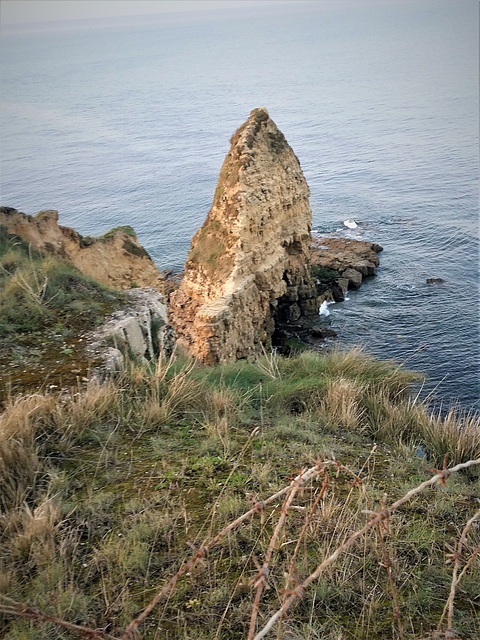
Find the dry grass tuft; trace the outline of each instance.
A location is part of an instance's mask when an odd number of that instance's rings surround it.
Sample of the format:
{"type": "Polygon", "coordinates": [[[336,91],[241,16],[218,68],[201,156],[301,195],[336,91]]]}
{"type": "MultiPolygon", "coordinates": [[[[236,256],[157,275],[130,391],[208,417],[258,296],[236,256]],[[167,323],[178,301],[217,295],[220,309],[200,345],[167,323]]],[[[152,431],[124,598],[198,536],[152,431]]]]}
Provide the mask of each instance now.
{"type": "Polygon", "coordinates": [[[10,400],[7,404],[5,411],[0,416],[0,508],[5,511],[19,507],[34,491],[43,466],[38,457],[35,445],[38,429],[51,409],[56,405],[52,397],[41,395],[31,395],[24,397],[10,400]]]}
{"type": "Polygon", "coordinates": [[[428,413],[425,409],[420,415],[419,423],[423,440],[430,454],[438,461],[442,460],[445,455],[449,455],[449,460],[455,464],[480,457],[480,418],[477,414],[463,412],[455,408],[451,408],[445,417],[438,413],[428,413]]]}
{"type": "Polygon", "coordinates": [[[329,422],[334,425],[339,425],[345,428],[353,430],[360,430],[362,427],[362,420],[366,411],[362,406],[361,400],[364,392],[364,385],[357,382],[340,377],[329,381],[326,387],[325,394],[322,402],[321,409],[328,417],[329,422]]]}

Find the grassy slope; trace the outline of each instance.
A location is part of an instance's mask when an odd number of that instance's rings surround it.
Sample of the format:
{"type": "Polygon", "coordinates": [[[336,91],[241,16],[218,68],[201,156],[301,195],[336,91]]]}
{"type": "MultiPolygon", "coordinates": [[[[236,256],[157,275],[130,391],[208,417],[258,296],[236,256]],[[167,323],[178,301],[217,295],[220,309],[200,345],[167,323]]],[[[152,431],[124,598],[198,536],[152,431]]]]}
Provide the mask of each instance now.
{"type": "MultiPolygon", "coordinates": [[[[286,485],[301,468],[312,465],[322,456],[339,461],[359,477],[340,467],[329,467],[327,488],[324,475],[298,495],[273,548],[268,589],[262,595],[257,628],[278,608],[287,590],[314,570],[318,563],[365,523],[364,509],[377,509],[384,498],[390,503],[432,475],[428,468],[441,466],[445,452],[450,464],[480,457],[480,428],[478,418],[461,416],[434,417],[408,397],[407,389],[415,376],[389,363],[378,362],[355,351],[321,356],[308,353],[289,359],[270,357],[251,364],[243,362],[207,369],[177,360],[150,371],[133,365],[123,378],[108,385],[65,394],[32,395],[10,400],[0,420],[0,592],[72,623],[105,629],[115,636],[139,613],[207,535],[216,533],[237,516],[286,485]],[[301,530],[316,498],[320,498],[302,534],[301,530]],[[293,569],[289,569],[299,537],[293,569]]],[[[283,619],[279,637],[286,639],[395,638],[401,623],[404,638],[425,638],[436,627],[449,593],[453,568],[445,563],[469,518],[479,509],[480,477],[476,466],[419,495],[390,518],[386,529],[372,529],[331,565],[283,619]],[[394,616],[393,595],[399,604],[401,622],[394,616]],[[390,562],[393,582],[389,582],[386,567],[390,562]]],[[[274,528],[280,517],[282,498],[221,539],[157,606],[141,627],[141,638],[241,639],[247,636],[259,564],[263,564],[274,528]]],[[[479,634],[479,558],[473,559],[456,592],[453,627],[472,640],[479,634]]],[[[0,622],[9,640],[76,637],[56,625],[7,615],[0,622]]],[[[480,542],[480,530],[473,526],[466,537],[461,567],[480,542]]]]}
{"type": "Polygon", "coordinates": [[[32,250],[21,238],[8,233],[4,226],[0,224],[0,384],[0,407],[5,398],[5,384],[9,383],[15,392],[20,389],[37,389],[43,385],[75,384],[76,379],[86,375],[91,363],[81,356],[83,346],[79,334],[92,328],[121,303],[121,294],[109,290],[82,274],[70,264],[32,250]]]}

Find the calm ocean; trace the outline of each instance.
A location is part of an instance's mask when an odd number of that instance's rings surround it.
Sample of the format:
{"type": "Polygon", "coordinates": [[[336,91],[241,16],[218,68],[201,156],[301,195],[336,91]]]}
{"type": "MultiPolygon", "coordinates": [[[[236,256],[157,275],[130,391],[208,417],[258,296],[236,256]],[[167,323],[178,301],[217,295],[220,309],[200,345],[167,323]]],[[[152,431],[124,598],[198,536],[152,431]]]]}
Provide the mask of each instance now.
{"type": "Polygon", "coordinates": [[[462,407],[479,409],[478,222],[478,3],[474,0],[339,0],[199,13],[51,25],[41,29],[3,30],[1,40],[1,203],[31,214],[48,207],[60,210],[60,222],[85,234],[98,235],[116,225],[131,224],[160,268],[182,269],[192,236],[209,211],[221,163],[228,149],[230,136],[256,106],[266,106],[299,158],[311,190],[314,228],[323,233],[338,232],[384,245],[377,277],[367,282],[345,302],[330,307],[332,325],[339,333],[341,344],[359,344],[380,358],[394,358],[429,376],[424,392],[432,392],[446,404],[459,401],[462,407]],[[349,232],[341,223],[354,218],[359,228],[349,232]],[[444,285],[426,285],[429,277],[444,278],[444,285]]]}

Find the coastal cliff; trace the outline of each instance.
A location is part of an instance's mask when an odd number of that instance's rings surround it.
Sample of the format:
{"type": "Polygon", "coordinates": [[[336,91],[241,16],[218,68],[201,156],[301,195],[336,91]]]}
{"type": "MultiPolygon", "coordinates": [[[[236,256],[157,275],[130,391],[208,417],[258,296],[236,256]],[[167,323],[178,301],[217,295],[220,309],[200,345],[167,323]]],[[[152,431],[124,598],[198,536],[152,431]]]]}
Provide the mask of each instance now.
{"type": "Polygon", "coordinates": [[[9,234],[21,237],[35,249],[70,262],[85,275],[90,277],[104,285],[116,289],[129,289],[133,286],[140,287],[153,287],[162,292],[163,277],[146,251],[139,242],[133,229],[128,226],[118,227],[99,237],[83,236],[73,229],[58,224],[58,212],[54,210],[41,211],[35,216],[26,215],[10,207],[0,207],[0,225],[5,226],[9,234]]]}
{"type": "Polygon", "coordinates": [[[311,212],[309,204],[309,189],[297,158],[264,107],[252,111],[248,119],[233,135],[230,149],[222,166],[211,209],[204,224],[193,238],[182,283],[170,300],[170,321],[176,330],[181,344],[192,355],[207,363],[224,362],[261,353],[264,347],[270,345],[272,336],[278,323],[298,320],[302,316],[318,312],[318,297],[315,281],[311,272],[311,212]]]}

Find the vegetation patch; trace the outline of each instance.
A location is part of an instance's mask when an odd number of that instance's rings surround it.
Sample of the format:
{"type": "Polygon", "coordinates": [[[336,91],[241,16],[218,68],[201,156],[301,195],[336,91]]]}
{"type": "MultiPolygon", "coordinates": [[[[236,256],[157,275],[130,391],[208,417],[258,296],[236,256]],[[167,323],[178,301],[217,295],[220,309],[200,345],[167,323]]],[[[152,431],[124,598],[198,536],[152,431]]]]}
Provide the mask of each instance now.
{"type": "Polygon", "coordinates": [[[108,240],[114,237],[117,232],[122,232],[126,234],[135,238],[138,236],[132,227],[128,225],[123,226],[118,226],[113,228],[98,238],[100,240],[108,240]]]}
{"type": "Polygon", "coordinates": [[[123,243],[123,249],[128,253],[135,256],[140,257],[145,257],[149,258],[149,254],[143,247],[138,245],[127,239],[123,243]]]}
{"type": "Polygon", "coordinates": [[[132,364],[118,380],[69,394],[52,392],[9,398],[0,419],[0,633],[11,639],[88,637],[119,638],[134,637],[137,628],[143,638],[252,638],[277,615],[274,628],[281,637],[433,640],[436,629],[472,640],[478,637],[479,515],[480,472],[472,461],[480,462],[479,419],[469,416],[469,437],[462,435],[465,416],[433,417],[410,398],[408,388],[415,376],[391,363],[382,363],[355,352],[323,354],[304,353],[295,358],[265,357],[254,363],[241,362],[205,368],[187,360],[173,359],[150,368],[132,364]],[[396,430],[380,428],[391,412],[395,412],[396,430]],[[457,474],[444,470],[444,454],[449,468],[464,460],[457,474]]]}
{"type": "Polygon", "coordinates": [[[207,220],[194,237],[188,259],[195,264],[202,266],[207,274],[211,277],[215,276],[220,279],[226,277],[233,268],[232,259],[228,251],[229,243],[228,232],[223,224],[216,220],[208,220],[207,220]]]}
{"type": "Polygon", "coordinates": [[[340,277],[338,272],[332,269],[322,266],[316,265],[312,267],[312,273],[315,278],[321,283],[327,284],[331,284],[334,282],[340,277]]]}
{"type": "Polygon", "coordinates": [[[0,228],[0,381],[0,403],[5,400],[7,386],[11,385],[15,390],[38,389],[45,385],[57,385],[62,381],[70,385],[86,375],[90,364],[84,356],[81,335],[101,322],[104,317],[121,305],[123,298],[121,294],[109,290],[82,274],[70,264],[52,256],[46,256],[34,250],[23,240],[7,233],[5,228],[0,228]]]}
{"type": "Polygon", "coordinates": [[[281,131],[277,130],[276,132],[267,132],[267,142],[270,149],[272,153],[279,154],[289,147],[285,137],[281,131]]]}

